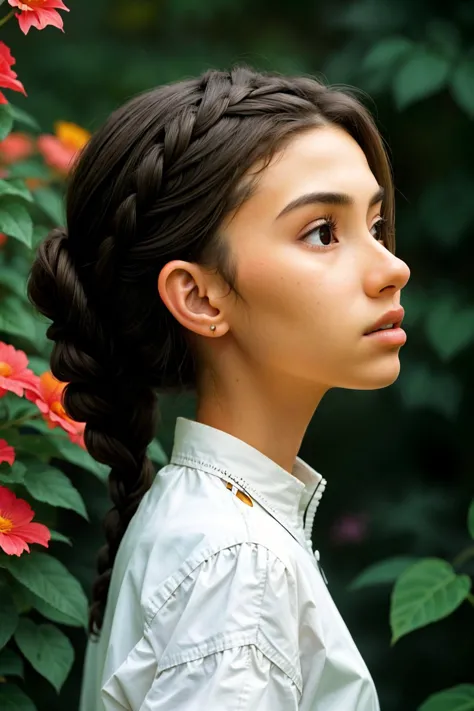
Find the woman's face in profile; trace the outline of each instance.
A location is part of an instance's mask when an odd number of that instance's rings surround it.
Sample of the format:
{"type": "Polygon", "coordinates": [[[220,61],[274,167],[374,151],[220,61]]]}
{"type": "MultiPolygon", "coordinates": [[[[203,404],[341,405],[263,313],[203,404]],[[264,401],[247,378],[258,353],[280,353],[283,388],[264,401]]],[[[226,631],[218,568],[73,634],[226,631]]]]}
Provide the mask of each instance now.
{"type": "Polygon", "coordinates": [[[400,307],[400,292],[410,277],[409,267],[381,243],[382,191],[368,165],[365,155],[355,140],[340,128],[327,126],[314,128],[292,139],[260,174],[255,192],[223,225],[222,234],[228,242],[237,266],[237,288],[243,299],[238,299],[231,293],[218,304],[225,314],[231,337],[239,351],[265,373],[280,378],[299,379],[324,389],[335,387],[369,389],[387,386],[398,377],[401,338],[364,335],[387,312],[400,307]]]}

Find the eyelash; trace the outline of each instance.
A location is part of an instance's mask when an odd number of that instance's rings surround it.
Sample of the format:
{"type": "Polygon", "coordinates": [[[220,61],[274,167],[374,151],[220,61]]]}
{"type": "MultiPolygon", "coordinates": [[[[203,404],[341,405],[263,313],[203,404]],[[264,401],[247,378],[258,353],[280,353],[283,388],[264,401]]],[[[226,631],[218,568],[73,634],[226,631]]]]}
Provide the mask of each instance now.
{"type": "MultiPolygon", "coordinates": [[[[334,217],[328,214],[320,218],[320,223],[314,227],[301,237],[299,241],[303,241],[310,235],[326,225],[330,228],[333,238],[337,232],[337,223],[334,217]]],[[[382,227],[386,222],[386,218],[380,217],[373,225],[372,229],[377,226],[379,229],[378,237],[376,237],[380,242],[385,243],[380,231],[382,227]]],[[[308,248],[318,251],[323,251],[330,248],[332,244],[324,245],[313,245],[307,244],[308,248]]]]}

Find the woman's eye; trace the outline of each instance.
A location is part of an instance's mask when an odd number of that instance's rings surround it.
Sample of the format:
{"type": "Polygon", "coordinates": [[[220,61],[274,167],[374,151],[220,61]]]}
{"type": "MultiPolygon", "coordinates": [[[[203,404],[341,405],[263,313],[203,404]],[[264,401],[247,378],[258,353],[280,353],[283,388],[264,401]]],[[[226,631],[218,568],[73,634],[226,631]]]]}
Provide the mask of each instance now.
{"type": "Polygon", "coordinates": [[[329,246],[334,238],[335,225],[328,221],[325,222],[309,231],[302,239],[302,241],[307,241],[311,235],[316,235],[316,241],[315,243],[312,238],[311,243],[310,241],[311,246],[320,247],[325,247],[329,246]]]}
{"type": "Polygon", "coordinates": [[[380,241],[384,241],[383,228],[383,227],[385,220],[381,217],[373,226],[370,231],[376,239],[380,241]]]}

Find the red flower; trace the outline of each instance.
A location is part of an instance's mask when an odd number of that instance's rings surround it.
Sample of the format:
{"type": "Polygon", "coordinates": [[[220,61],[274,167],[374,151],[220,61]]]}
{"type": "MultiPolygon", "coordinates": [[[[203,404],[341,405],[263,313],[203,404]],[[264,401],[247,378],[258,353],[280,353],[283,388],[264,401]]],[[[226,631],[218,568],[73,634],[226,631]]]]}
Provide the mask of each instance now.
{"type": "Polygon", "coordinates": [[[12,132],[4,140],[0,142],[0,159],[3,164],[7,165],[26,158],[30,156],[34,151],[34,140],[30,135],[19,132],[12,132]]]}
{"type": "Polygon", "coordinates": [[[70,10],[63,4],[62,0],[8,0],[10,6],[19,8],[21,12],[16,15],[21,30],[26,35],[31,27],[41,30],[50,25],[58,28],[63,32],[63,21],[56,9],[68,11],[70,10]]]}
{"type": "Polygon", "coordinates": [[[31,552],[27,543],[37,543],[48,548],[51,535],[47,527],[38,523],[31,523],[34,516],[34,512],[26,501],[17,498],[14,493],[5,487],[0,486],[0,548],[8,555],[15,555],[20,556],[24,551],[31,552]]]}
{"type": "Polygon", "coordinates": [[[0,439],[0,463],[5,462],[10,463],[8,464],[13,465],[15,458],[15,452],[14,448],[9,445],[4,439],[0,439]]]}
{"type": "Polygon", "coordinates": [[[5,233],[0,233],[0,248],[2,248],[6,243],[8,239],[7,235],[3,234],[5,233]]]}
{"type": "MultiPolygon", "coordinates": [[[[0,41],[0,87],[14,90],[23,93],[26,97],[26,92],[21,82],[17,78],[17,74],[10,68],[15,64],[15,60],[6,44],[0,41]]],[[[1,91],[0,93],[0,104],[5,104],[9,102],[1,91]]]]}
{"type": "Polygon", "coordinates": [[[39,377],[39,381],[38,385],[34,391],[30,389],[26,394],[26,398],[34,402],[42,413],[49,427],[52,428],[58,426],[62,427],[69,435],[72,442],[82,445],[82,435],[86,424],[76,422],[66,414],[62,401],[63,392],[67,384],[59,381],[48,371],[39,377]]]}
{"type": "Polygon", "coordinates": [[[0,397],[4,396],[8,391],[12,392],[20,397],[24,395],[25,390],[35,390],[39,379],[32,371],[27,368],[28,362],[27,356],[23,351],[17,350],[14,347],[3,342],[0,342],[0,397]]]}

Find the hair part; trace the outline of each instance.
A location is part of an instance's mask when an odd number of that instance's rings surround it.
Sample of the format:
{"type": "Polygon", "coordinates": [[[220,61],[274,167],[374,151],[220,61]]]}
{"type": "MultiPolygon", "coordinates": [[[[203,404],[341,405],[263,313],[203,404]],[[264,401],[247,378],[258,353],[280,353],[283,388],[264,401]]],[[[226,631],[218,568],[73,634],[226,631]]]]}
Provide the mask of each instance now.
{"type": "Polygon", "coordinates": [[[110,466],[109,491],[113,506],[104,518],[105,542],[98,555],[98,576],[93,587],[89,629],[93,635],[101,630],[114,560],[125,530],[155,474],[146,450],[158,426],[157,393],[196,391],[196,360],[183,329],[163,303],[157,290],[157,277],[168,260],[181,259],[217,269],[232,290],[238,294],[238,271],[220,228],[224,218],[252,195],[258,177],[249,178],[248,171],[263,160],[263,170],[277,151],[294,136],[317,125],[338,125],[359,143],[378,182],[384,189],[385,245],[394,250],[394,201],[390,166],[383,143],[370,114],[350,92],[336,90],[308,77],[287,77],[274,73],[261,73],[240,65],[228,72],[209,70],[199,77],[163,86],[139,95],[115,111],[89,141],[72,172],[67,193],[67,229],[55,228],[40,246],[29,278],[28,295],[36,308],[53,322],[46,333],[54,343],[51,358],[52,374],[68,384],[63,395],[66,412],[77,421],[85,422],[85,444],[93,458],[110,466]]]}

